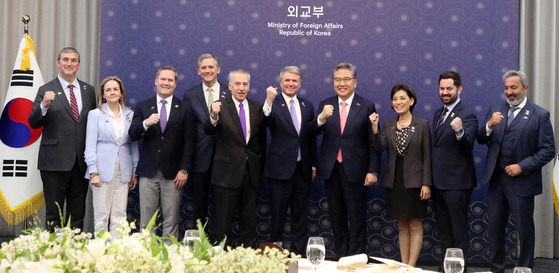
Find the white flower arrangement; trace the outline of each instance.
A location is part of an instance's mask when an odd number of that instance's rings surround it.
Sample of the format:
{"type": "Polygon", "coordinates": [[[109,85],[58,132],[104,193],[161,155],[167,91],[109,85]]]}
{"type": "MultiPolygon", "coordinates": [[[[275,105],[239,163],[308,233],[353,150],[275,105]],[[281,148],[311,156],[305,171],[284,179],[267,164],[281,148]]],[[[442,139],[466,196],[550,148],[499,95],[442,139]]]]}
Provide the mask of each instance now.
{"type": "Polygon", "coordinates": [[[120,235],[118,239],[111,240],[110,233],[102,231],[93,239],[93,235],[89,233],[83,233],[79,229],[61,228],[54,233],[50,233],[40,228],[28,230],[24,234],[7,243],[3,243],[0,252],[0,272],[108,272],[144,272],[148,273],[163,272],[275,272],[282,273],[286,272],[289,252],[272,249],[266,247],[264,251],[240,247],[222,252],[224,241],[217,247],[212,246],[203,231],[203,227],[199,221],[198,226],[201,236],[201,241],[196,243],[194,251],[184,246],[172,236],[170,245],[164,244],[162,238],[152,234],[150,230],[154,223],[155,215],[146,229],[139,232],[131,233],[136,228],[134,223],[129,223],[124,220],[120,223],[119,231],[120,235]]]}

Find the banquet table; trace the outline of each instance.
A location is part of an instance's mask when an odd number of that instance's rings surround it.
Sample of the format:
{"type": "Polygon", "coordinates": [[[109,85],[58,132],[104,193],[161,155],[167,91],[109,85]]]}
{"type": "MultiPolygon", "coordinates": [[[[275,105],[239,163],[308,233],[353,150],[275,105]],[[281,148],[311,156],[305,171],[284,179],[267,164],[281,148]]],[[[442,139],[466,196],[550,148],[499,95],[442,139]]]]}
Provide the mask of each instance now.
{"type": "Polygon", "coordinates": [[[339,273],[346,272],[374,273],[413,273],[419,272],[424,273],[436,273],[435,271],[425,270],[418,268],[409,269],[401,268],[393,268],[387,265],[378,263],[380,264],[369,263],[366,267],[360,268],[351,269],[347,270],[337,269],[338,262],[334,261],[325,261],[318,266],[316,271],[307,259],[301,258],[298,261],[298,271],[301,272],[339,273]]]}

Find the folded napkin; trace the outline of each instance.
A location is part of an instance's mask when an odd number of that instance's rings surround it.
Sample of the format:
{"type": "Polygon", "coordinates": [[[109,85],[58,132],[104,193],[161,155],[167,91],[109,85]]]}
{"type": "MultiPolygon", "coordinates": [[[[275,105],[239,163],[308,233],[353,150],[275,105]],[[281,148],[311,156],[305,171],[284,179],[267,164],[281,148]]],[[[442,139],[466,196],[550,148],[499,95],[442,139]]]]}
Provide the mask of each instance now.
{"type": "Polygon", "coordinates": [[[356,255],[350,256],[340,258],[338,264],[337,268],[340,269],[355,268],[362,267],[366,267],[368,260],[368,258],[366,254],[360,254],[356,255]]]}

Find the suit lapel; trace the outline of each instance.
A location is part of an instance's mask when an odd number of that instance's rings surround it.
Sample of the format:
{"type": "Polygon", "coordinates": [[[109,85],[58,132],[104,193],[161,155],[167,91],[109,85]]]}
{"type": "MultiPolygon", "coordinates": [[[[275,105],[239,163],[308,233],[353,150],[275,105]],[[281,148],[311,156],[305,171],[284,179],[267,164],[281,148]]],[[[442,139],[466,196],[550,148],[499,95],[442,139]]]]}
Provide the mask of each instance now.
{"type": "MultiPolygon", "coordinates": [[[[236,109],[236,105],[234,101],[232,99],[228,99],[223,102],[228,105],[227,109],[231,119],[238,132],[238,137],[240,137],[240,139],[244,139],[245,144],[246,143],[246,139],[244,137],[242,127],[240,122],[239,115],[236,109]]],[[[251,107],[249,106],[249,111],[251,107]]]]}
{"type": "Polygon", "coordinates": [[[166,128],[173,123],[180,110],[181,106],[179,102],[179,99],[174,96],[173,97],[170,109],[169,119],[168,119],[166,128]]]}
{"type": "Polygon", "coordinates": [[[202,110],[201,112],[204,112],[209,115],[209,111],[207,108],[206,100],[205,95],[203,88],[203,84],[201,84],[199,85],[199,89],[196,93],[195,96],[199,103],[198,105],[200,106],[202,110]]]}
{"type": "Polygon", "coordinates": [[[108,106],[105,103],[103,106],[102,116],[105,122],[104,123],[105,126],[109,132],[115,143],[119,143],[117,141],[116,133],[114,127],[113,127],[110,119],[108,106]]]}
{"type": "Polygon", "coordinates": [[[127,142],[128,137],[128,133],[127,133],[129,130],[133,116],[133,112],[129,109],[123,109],[123,117],[124,131],[123,135],[121,139],[120,145],[127,142]]]}
{"type": "Polygon", "coordinates": [[[56,97],[58,97],[60,102],[66,111],[69,116],[75,121],[74,117],[73,112],[69,103],[69,99],[66,95],[62,86],[58,78],[53,81],[54,88],[52,89],[56,92],[56,97]]]}
{"type": "MultiPolygon", "coordinates": [[[[524,128],[528,123],[529,122],[534,110],[533,105],[529,102],[527,102],[524,108],[519,111],[519,112],[509,127],[509,128],[518,127],[517,129],[520,134],[524,131],[524,128]]],[[[520,138],[521,137],[516,137],[514,143],[513,148],[516,148],[516,146],[520,138]]]]}
{"type": "Polygon", "coordinates": [[[418,124],[416,118],[415,120],[415,116],[412,116],[412,122],[411,122],[409,131],[408,136],[405,141],[405,143],[404,147],[407,148],[412,139],[416,133],[418,128],[417,127],[418,124]]]}
{"type": "MultiPolygon", "coordinates": [[[[90,104],[89,100],[89,96],[86,96],[87,89],[86,84],[78,80],[78,83],[80,87],[80,93],[82,104],[82,109],[80,113],[79,120],[79,121],[84,120],[86,120],[82,117],[87,117],[89,111],[86,106],[90,104]]],[[[71,107],[70,110],[71,112],[71,107]]],[[[73,117],[73,112],[72,115],[73,117]]]]}
{"type": "MultiPolygon", "coordinates": [[[[299,126],[294,124],[291,118],[290,107],[290,103],[286,102],[284,99],[283,95],[278,95],[276,98],[276,105],[278,105],[279,109],[278,108],[281,117],[286,123],[291,125],[292,130],[291,130],[294,135],[298,135],[295,126],[299,126]]],[[[300,101],[299,99],[299,103],[300,105],[300,101]]]]}
{"type": "Polygon", "coordinates": [[[347,113],[347,117],[346,122],[344,129],[344,133],[345,132],[350,128],[352,124],[362,107],[361,106],[361,100],[359,96],[355,95],[354,96],[350,109],[349,113],[347,113]]]}
{"type": "MultiPolygon", "coordinates": [[[[158,108],[157,95],[150,100],[148,105],[149,109],[149,114],[147,115],[148,119],[150,115],[153,114],[159,114],[158,110],[157,106],[158,108]]],[[[162,134],[161,128],[159,123],[157,124],[152,126],[149,128],[154,128],[160,134],[162,134]]]]}

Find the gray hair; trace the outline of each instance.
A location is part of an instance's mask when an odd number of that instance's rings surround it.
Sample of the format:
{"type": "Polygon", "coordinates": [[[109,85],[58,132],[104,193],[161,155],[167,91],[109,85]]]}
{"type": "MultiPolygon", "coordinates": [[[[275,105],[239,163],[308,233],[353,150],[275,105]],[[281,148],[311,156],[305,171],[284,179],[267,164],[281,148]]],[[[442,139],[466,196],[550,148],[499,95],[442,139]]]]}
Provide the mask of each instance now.
{"type": "Polygon", "coordinates": [[[232,75],[235,74],[244,74],[248,75],[248,79],[250,83],[250,76],[249,72],[243,69],[236,69],[231,71],[230,70],[228,77],[229,82],[231,82],[232,75]]]}
{"type": "Polygon", "coordinates": [[[350,70],[353,77],[353,78],[357,78],[357,75],[356,66],[349,63],[340,63],[338,64],[337,64],[333,72],[334,75],[335,73],[335,72],[341,69],[345,69],[350,70]]]}
{"type": "Polygon", "coordinates": [[[527,76],[524,72],[515,70],[508,70],[503,76],[503,80],[505,80],[510,77],[517,76],[520,78],[523,88],[529,85],[528,77],[527,76]]]}
{"type": "Polygon", "coordinates": [[[76,53],[78,56],[78,62],[80,62],[80,55],[76,48],[72,47],[65,47],[59,52],[57,60],[60,60],[62,54],[65,53],[76,53]]]}
{"type": "Polygon", "coordinates": [[[200,69],[201,62],[205,59],[212,58],[214,59],[215,64],[217,68],[221,68],[221,63],[220,58],[212,54],[208,53],[203,53],[205,54],[202,54],[198,57],[196,65],[197,65],[197,69],[200,69]]]}
{"type": "Polygon", "coordinates": [[[301,81],[302,77],[302,73],[300,69],[296,66],[289,66],[285,67],[281,70],[279,78],[279,81],[283,80],[283,78],[284,74],[288,72],[291,73],[297,74],[299,77],[299,81],[301,81]]]}

